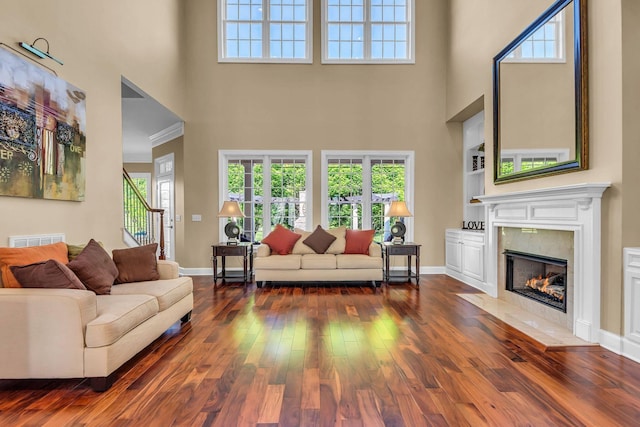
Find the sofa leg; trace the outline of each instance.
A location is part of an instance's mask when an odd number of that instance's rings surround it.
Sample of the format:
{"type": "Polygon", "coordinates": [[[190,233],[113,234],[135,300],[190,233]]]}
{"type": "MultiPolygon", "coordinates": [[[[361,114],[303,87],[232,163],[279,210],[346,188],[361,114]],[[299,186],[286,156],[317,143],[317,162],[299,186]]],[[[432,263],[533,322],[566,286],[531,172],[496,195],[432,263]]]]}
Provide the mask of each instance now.
{"type": "Polygon", "coordinates": [[[190,311],[184,315],[181,319],[181,323],[186,323],[190,321],[191,319],[192,311],[190,311]]]}
{"type": "Polygon", "coordinates": [[[265,283],[266,285],[266,281],[257,281],[256,284],[258,288],[262,288],[265,283]]]}
{"type": "Polygon", "coordinates": [[[113,374],[106,377],[94,377],[90,378],[90,385],[92,389],[96,392],[103,392],[109,389],[113,383],[115,378],[113,374]]]}

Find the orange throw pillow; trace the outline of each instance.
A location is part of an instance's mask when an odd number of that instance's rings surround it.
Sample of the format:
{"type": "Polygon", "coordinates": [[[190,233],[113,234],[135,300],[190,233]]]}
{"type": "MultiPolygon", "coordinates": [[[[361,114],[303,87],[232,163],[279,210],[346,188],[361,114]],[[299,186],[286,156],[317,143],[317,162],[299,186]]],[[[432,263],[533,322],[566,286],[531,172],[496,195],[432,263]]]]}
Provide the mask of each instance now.
{"type": "Polygon", "coordinates": [[[281,255],[285,255],[290,254],[297,240],[301,238],[301,235],[289,230],[278,223],[270,234],[269,233],[266,237],[262,239],[261,243],[266,244],[270,247],[271,251],[281,255]]]}
{"type": "Polygon", "coordinates": [[[20,288],[21,286],[9,268],[12,266],[23,266],[46,261],[53,259],[65,264],[69,262],[67,252],[67,245],[63,242],[59,242],[53,244],[38,246],[18,248],[14,248],[0,247],[0,272],[2,279],[3,286],[9,288],[20,288]]]}
{"type": "Polygon", "coordinates": [[[369,247],[373,240],[375,230],[353,230],[347,229],[345,237],[346,239],[346,244],[344,254],[360,254],[369,255],[369,247]]]}

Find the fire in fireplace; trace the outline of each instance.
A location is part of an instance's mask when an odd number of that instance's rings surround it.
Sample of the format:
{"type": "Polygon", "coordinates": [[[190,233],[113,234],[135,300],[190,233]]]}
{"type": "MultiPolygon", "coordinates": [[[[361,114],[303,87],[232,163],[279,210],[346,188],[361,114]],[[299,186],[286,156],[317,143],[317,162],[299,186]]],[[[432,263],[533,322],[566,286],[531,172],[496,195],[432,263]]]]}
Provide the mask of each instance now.
{"type": "Polygon", "coordinates": [[[567,260],[509,250],[505,250],[504,254],[506,258],[506,286],[507,290],[537,301],[559,310],[566,312],[566,302],[567,260]]]}

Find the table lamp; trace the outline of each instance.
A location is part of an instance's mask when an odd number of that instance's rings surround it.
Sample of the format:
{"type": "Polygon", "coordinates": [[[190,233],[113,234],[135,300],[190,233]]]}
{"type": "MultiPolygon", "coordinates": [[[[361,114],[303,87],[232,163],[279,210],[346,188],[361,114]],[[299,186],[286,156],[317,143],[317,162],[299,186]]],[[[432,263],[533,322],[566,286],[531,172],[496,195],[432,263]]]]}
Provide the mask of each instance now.
{"type": "Polygon", "coordinates": [[[240,208],[238,201],[224,201],[223,205],[218,215],[219,218],[231,218],[231,221],[226,224],[224,230],[226,235],[229,239],[227,242],[228,245],[238,245],[238,237],[240,233],[240,228],[235,221],[234,218],[239,217],[244,217],[244,215],[240,208]]]}
{"type": "MultiPolygon", "coordinates": [[[[412,215],[408,209],[404,201],[392,201],[390,206],[386,213],[385,212],[385,217],[411,217],[412,215]]],[[[406,226],[401,221],[397,220],[390,228],[390,232],[393,237],[392,244],[400,244],[404,242],[404,236],[406,232],[406,226]]]]}

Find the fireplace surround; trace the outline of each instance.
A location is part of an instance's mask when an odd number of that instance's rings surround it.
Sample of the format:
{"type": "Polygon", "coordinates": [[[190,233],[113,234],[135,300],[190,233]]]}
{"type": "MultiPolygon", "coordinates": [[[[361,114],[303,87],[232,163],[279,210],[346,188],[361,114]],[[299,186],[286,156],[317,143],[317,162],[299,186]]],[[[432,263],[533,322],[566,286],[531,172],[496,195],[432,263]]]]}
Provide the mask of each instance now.
{"type": "Polygon", "coordinates": [[[601,201],[603,192],[612,184],[609,183],[588,183],[574,185],[492,195],[478,197],[485,206],[487,219],[486,234],[486,281],[483,285],[483,290],[496,299],[499,293],[498,264],[503,255],[499,250],[499,228],[506,227],[567,231],[573,232],[573,259],[568,261],[573,262],[573,312],[571,321],[573,334],[579,338],[592,343],[597,343],[599,339],[600,324],[601,236],[601,201]]]}

